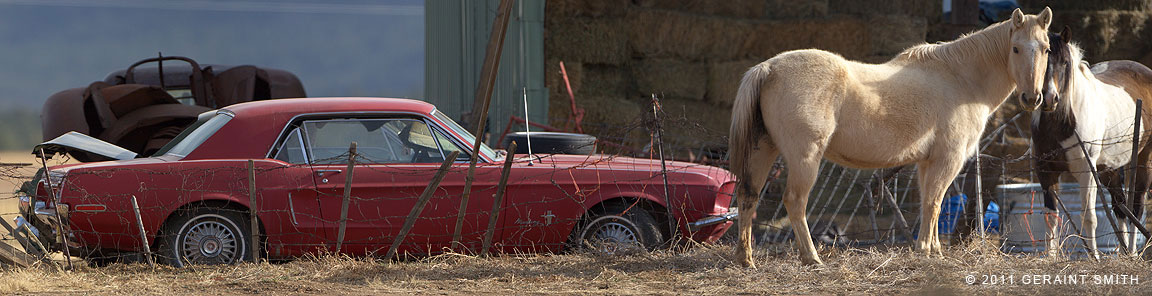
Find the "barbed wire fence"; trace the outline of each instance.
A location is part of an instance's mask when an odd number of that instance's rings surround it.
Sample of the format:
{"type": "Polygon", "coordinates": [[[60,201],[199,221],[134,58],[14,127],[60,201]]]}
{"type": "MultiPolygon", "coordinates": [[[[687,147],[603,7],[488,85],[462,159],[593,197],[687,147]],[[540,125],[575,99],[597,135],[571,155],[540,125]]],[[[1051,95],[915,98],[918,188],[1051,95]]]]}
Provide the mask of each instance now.
{"type": "MultiPolygon", "coordinates": [[[[655,116],[639,116],[627,126],[603,127],[598,146],[610,156],[520,156],[479,166],[464,217],[456,215],[468,169],[451,154],[441,163],[385,164],[354,150],[307,164],[291,164],[269,159],[220,161],[210,168],[176,161],[123,167],[92,168],[70,173],[46,191],[64,192],[65,237],[82,243],[71,246],[72,254],[95,266],[119,261],[144,262],[150,258],[169,263],[212,256],[223,261],[281,259],[317,254],[352,254],[391,260],[449,251],[470,254],[556,252],[568,250],[597,215],[643,213],[663,240],[675,238],[710,239],[718,228],[696,230],[685,227],[687,220],[706,216],[714,206],[690,198],[726,194],[711,187],[697,185],[676,174],[727,174],[724,150],[728,132],[711,130],[685,115],[654,107],[655,116]],[[182,228],[203,226],[200,232],[187,232],[182,228]],[[619,162],[629,156],[644,162],[619,162]],[[670,197],[670,207],[661,206],[664,197],[670,197]],[[459,240],[452,235],[455,228],[461,229],[459,240]],[[178,248],[191,240],[202,243],[178,248]]],[[[842,247],[903,244],[915,239],[921,223],[940,223],[940,229],[956,238],[971,233],[977,209],[989,209],[980,220],[994,223],[983,228],[999,238],[1003,252],[1040,252],[1047,238],[1041,187],[1029,184],[1035,180],[1031,150],[1008,153],[996,147],[1020,146],[1012,141],[1026,138],[1027,117],[1017,113],[991,129],[981,141],[980,166],[969,165],[947,190],[940,221],[920,221],[914,167],[883,170],[855,170],[824,162],[807,210],[814,237],[827,245],[842,247]],[[983,202],[973,207],[975,193],[980,191],[983,202]]],[[[36,164],[0,164],[0,182],[19,191],[0,193],[0,216],[7,226],[0,233],[0,257],[13,258],[4,264],[19,266],[56,265],[61,254],[51,254],[48,246],[59,246],[61,236],[40,220],[21,217],[20,207],[36,207],[37,184],[23,182],[41,179],[36,164]]],[[[756,226],[759,243],[787,243],[793,239],[778,193],[774,188],[761,201],[756,226]]],[[[1073,255],[1083,251],[1072,230],[1078,223],[1075,186],[1067,187],[1062,197],[1069,206],[1060,229],[1065,253],[1073,255]]],[[[1102,251],[1118,251],[1112,221],[1106,231],[1096,231],[1102,251]]],[[[1099,202],[1093,213],[1111,213],[1110,204],[1099,202]]],[[[68,163],[66,156],[50,160],[48,166],[68,163]]],[[[768,185],[776,188],[785,182],[786,175],[768,185]]],[[[1130,138],[1108,140],[1131,142],[1130,138]]]]}

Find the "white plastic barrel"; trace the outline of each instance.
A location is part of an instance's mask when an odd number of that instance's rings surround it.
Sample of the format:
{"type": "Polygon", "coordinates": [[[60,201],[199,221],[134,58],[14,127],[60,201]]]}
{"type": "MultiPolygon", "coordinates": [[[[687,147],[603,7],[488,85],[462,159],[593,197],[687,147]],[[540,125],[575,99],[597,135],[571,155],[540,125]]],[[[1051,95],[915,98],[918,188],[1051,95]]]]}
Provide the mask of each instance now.
{"type": "MultiPolygon", "coordinates": [[[[1046,251],[1046,241],[1048,229],[1044,217],[1048,211],[1044,206],[1043,192],[1040,183],[1021,183],[1019,184],[1007,184],[997,186],[1001,208],[1002,251],[1008,252],[1040,253],[1046,251]]],[[[1082,201],[1079,195],[1079,185],[1075,183],[1061,183],[1059,196],[1069,213],[1060,215],[1062,222],[1060,229],[1063,234],[1057,238],[1063,240],[1062,248],[1065,253],[1087,253],[1083,242],[1077,238],[1067,238],[1075,234],[1071,226],[1070,222],[1081,228],[1082,201]]],[[[1098,198],[1096,205],[1095,213],[1097,217],[1096,233],[1098,250],[1103,253],[1116,253],[1119,249],[1119,243],[1105,211],[1106,207],[1100,203],[1098,198]]],[[[1137,233],[1137,246],[1143,246],[1146,240],[1135,228],[1130,226],[1129,230],[1137,233]]],[[[1112,203],[1106,190],[1102,190],[1105,202],[1112,203]]]]}

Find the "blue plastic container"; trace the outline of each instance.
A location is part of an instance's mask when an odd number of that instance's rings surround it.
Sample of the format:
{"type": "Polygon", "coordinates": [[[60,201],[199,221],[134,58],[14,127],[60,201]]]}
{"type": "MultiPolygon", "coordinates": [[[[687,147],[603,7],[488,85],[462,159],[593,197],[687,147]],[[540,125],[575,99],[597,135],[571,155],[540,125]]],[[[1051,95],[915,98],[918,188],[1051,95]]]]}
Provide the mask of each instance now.
{"type": "MultiPolygon", "coordinates": [[[[958,220],[962,217],[967,199],[965,194],[951,196],[943,201],[941,212],[938,223],[938,233],[943,234],[949,234],[954,232],[958,220]]],[[[990,233],[995,233],[999,232],[999,205],[991,201],[985,210],[984,217],[985,232],[990,233]]]]}

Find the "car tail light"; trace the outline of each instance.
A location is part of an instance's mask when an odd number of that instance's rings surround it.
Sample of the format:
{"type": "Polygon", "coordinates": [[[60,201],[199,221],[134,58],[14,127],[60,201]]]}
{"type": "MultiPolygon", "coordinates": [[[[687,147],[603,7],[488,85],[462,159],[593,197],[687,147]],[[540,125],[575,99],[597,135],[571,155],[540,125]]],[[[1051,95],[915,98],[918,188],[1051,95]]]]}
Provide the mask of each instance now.
{"type": "Polygon", "coordinates": [[[713,213],[724,213],[728,212],[734,193],[736,183],[735,181],[731,181],[723,184],[719,189],[716,195],[713,213]]]}

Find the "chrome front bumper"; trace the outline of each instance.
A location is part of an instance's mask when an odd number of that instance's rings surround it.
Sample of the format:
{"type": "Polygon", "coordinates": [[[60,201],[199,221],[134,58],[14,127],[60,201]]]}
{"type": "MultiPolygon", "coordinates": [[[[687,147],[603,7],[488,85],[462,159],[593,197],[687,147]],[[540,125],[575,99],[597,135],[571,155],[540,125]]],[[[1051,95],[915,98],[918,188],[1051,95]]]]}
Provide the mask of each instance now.
{"type": "Polygon", "coordinates": [[[738,209],[734,208],[730,208],[728,213],[721,215],[715,215],[706,217],[693,222],[688,223],[689,230],[693,231],[697,231],[704,227],[724,223],[730,221],[735,221],[739,217],[738,209]]]}
{"type": "MultiPolygon", "coordinates": [[[[45,202],[41,201],[37,201],[33,202],[27,195],[21,195],[19,209],[21,215],[13,219],[16,228],[26,227],[47,247],[54,250],[60,250],[59,236],[57,231],[61,225],[57,218],[55,209],[47,208],[45,202]]],[[[65,226],[65,232],[69,240],[68,245],[73,248],[77,247],[75,239],[65,226]]]]}

